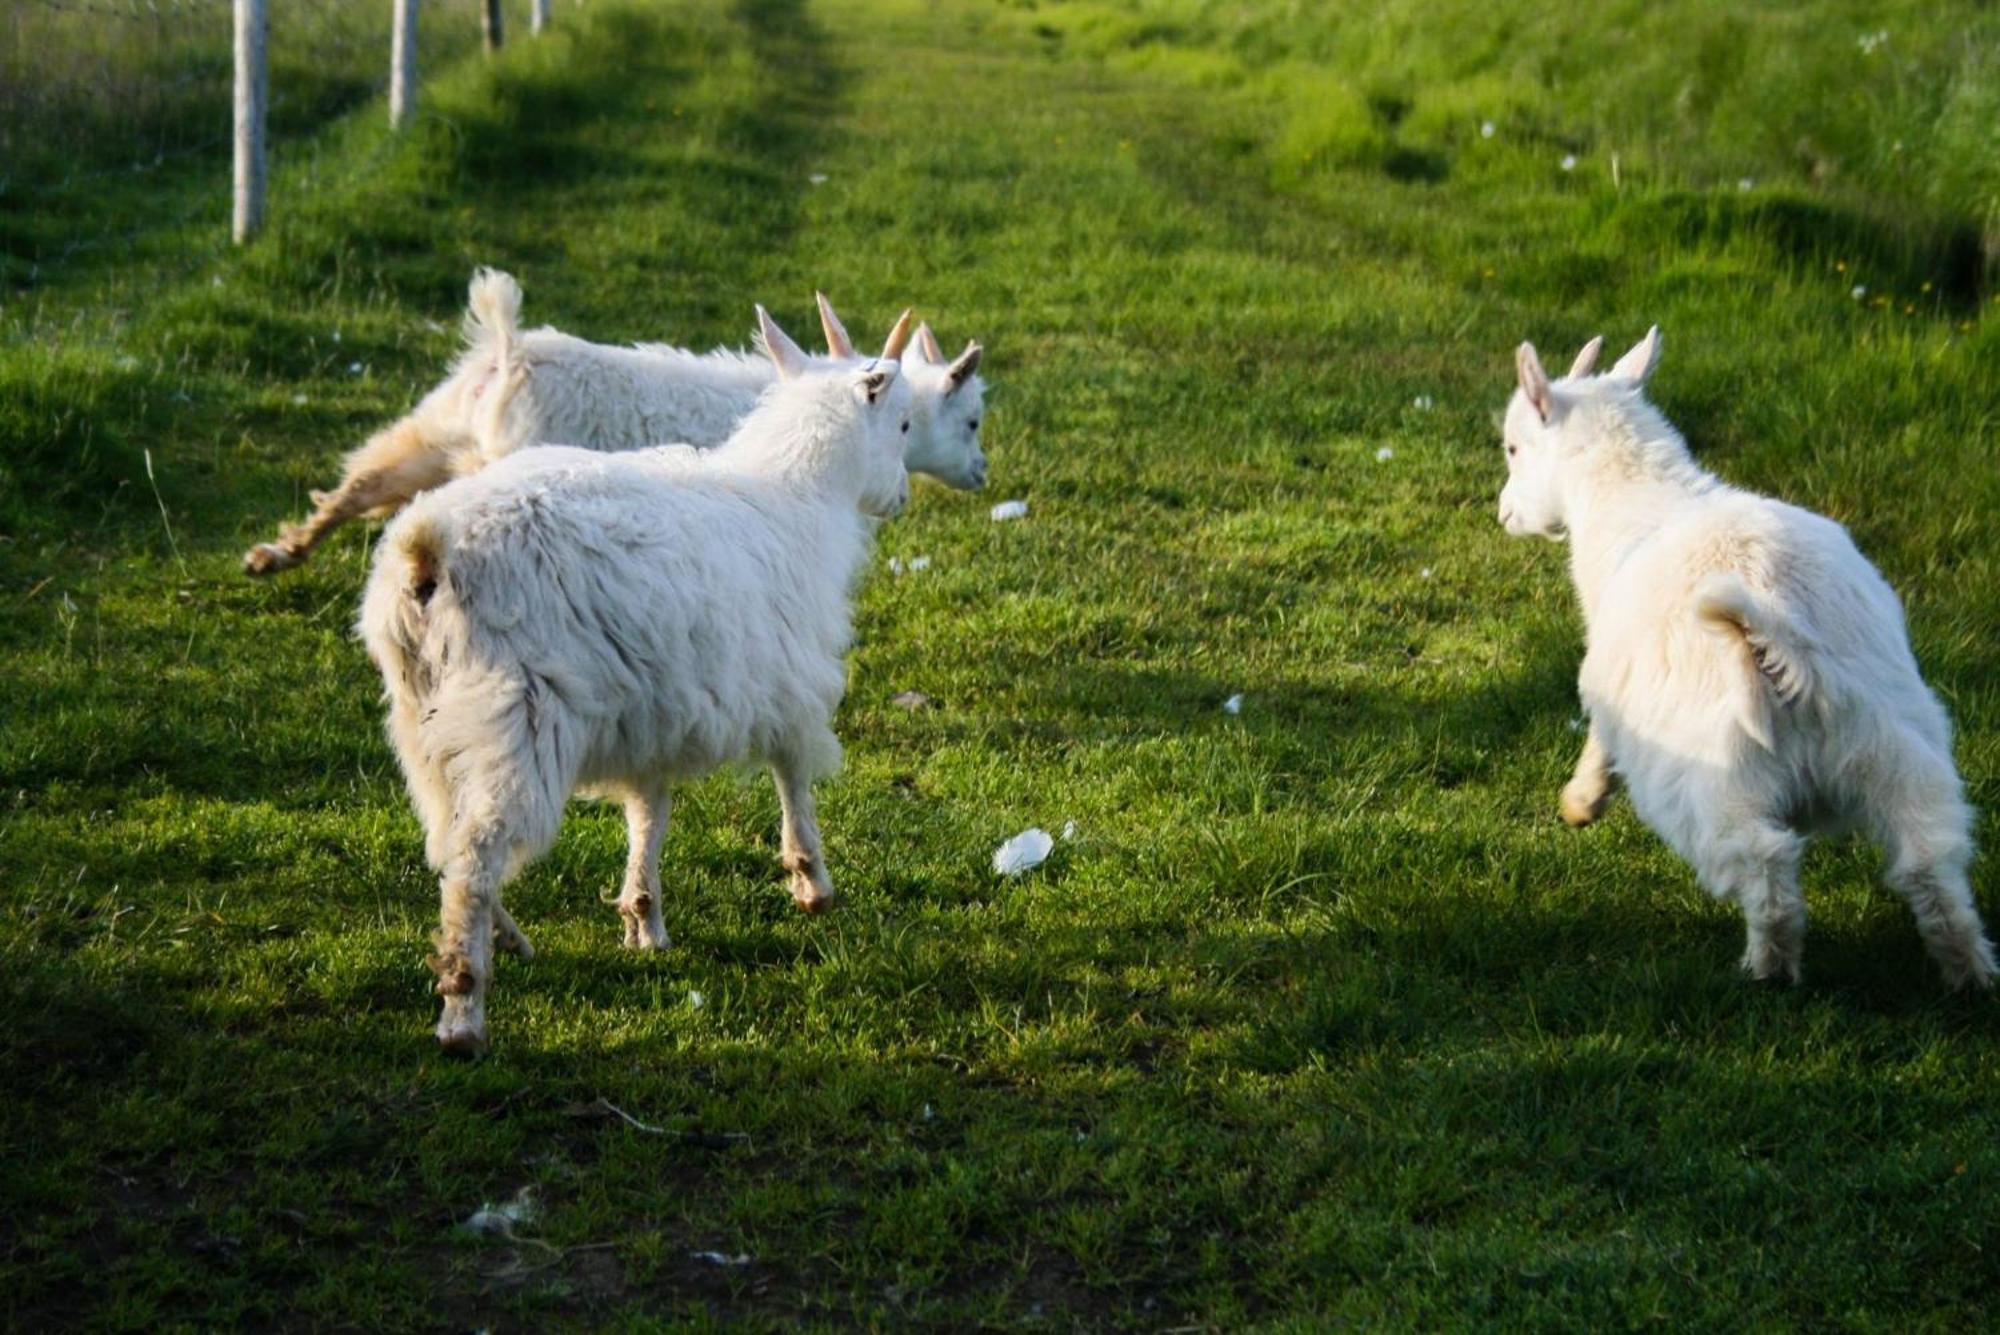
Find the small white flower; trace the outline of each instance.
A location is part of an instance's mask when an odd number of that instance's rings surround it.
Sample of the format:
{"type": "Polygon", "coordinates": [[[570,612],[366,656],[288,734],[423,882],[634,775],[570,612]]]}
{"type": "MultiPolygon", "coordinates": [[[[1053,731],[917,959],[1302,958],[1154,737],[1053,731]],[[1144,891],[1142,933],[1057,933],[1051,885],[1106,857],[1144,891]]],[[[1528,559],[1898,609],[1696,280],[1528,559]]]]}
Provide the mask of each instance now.
{"type": "Polygon", "coordinates": [[[1423,567],[1419,573],[1421,579],[1428,580],[1433,577],[1433,569],[1430,567],[1423,567]]]}
{"type": "Polygon", "coordinates": [[[1015,499],[1002,502],[993,506],[989,514],[993,521],[1005,521],[1025,517],[1028,513],[1028,503],[1024,500],[1015,499]]]}
{"type": "Polygon", "coordinates": [[[1381,446],[1376,452],[1375,457],[1378,462],[1383,461],[1388,461],[1394,457],[1394,450],[1388,446],[1381,446]]]}
{"type": "Polygon", "coordinates": [[[1574,154],[1566,154],[1562,159],[1560,165],[1561,169],[1566,172],[1570,172],[1574,171],[1578,164],[1578,157],[1574,154]]]}
{"type": "Polygon", "coordinates": [[[928,555],[921,555],[911,559],[908,565],[909,572],[919,572],[929,568],[933,559],[928,555]]]}
{"type": "Polygon", "coordinates": [[[1221,707],[1224,712],[1231,715],[1240,715],[1244,698],[1240,693],[1234,694],[1224,701],[1221,707]]]}
{"type": "Polygon", "coordinates": [[[1754,179],[1746,176],[1739,179],[1737,186],[1740,192],[1748,192],[1754,189],[1755,185],[1754,179]]]}
{"type": "Polygon", "coordinates": [[[905,565],[901,558],[896,556],[892,556],[886,561],[887,568],[892,575],[900,576],[905,573],[905,565]]]}
{"type": "Polygon", "coordinates": [[[808,176],[808,180],[810,184],[817,186],[825,183],[830,178],[824,173],[813,173],[808,176]]]}
{"type": "Polygon", "coordinates": [[[338,345],[342,340],[342,335],[340,329],[334,329],[331,334],[331,341],[338,345]]]}
{"type": "Polygon", "coordinates": [[[699,990],[690,990],[688,997],[689,1004],[692,1009],[700,1009],[705,1006],[705,997],[699,990]]]}
{"type": "Polygon", "coordinates": [[[295,393],[291,400],[294,405],[305,405],[308,401],[308,396],[303,393],[295,393]]]}
{"type": "Polygon", "coordinates": [[[928,1122],[934,1120],[935,1116],[934,1110],[931,1104],[925,1103],[922,1109],[922,1120],[928,1122]]]}
{"type": "Polygon", "coordinates": [[[1866,297],[1868,290],[1866,286],[1861,284],[1857,284],[1852,287],[1850,294],[1853,300],[1860,301],[1866,297]]]}
{"type": "Polygon", "coordinates": [[[348,372],[352,375],[361,375],[364,369],[363,363],[356,361],[350,363],[348,367],[348,372]]]}
{"type": "Polygon", "coordinates": [[[1433,407],[1434,401],[1432,395],[1422,394],[1414,397],[1412,406],[1419,411],[1428,411],[1433,407]]]}
{"type": "Polygon", "coordinates": [[[1490,139],[1494,137],[1496,133],[1496,128],[1495,123],[1489,120],[1482,123],[1480,127],[1480,133],[1482,138],[1490,139]]]}
{"type": "Polygon", "coordinates": [[[1074,839],[1077,832],[1077,823],[1072,819],[1065,822],[1061,834],[1061,838],[1066,841],[1074,839]]]}

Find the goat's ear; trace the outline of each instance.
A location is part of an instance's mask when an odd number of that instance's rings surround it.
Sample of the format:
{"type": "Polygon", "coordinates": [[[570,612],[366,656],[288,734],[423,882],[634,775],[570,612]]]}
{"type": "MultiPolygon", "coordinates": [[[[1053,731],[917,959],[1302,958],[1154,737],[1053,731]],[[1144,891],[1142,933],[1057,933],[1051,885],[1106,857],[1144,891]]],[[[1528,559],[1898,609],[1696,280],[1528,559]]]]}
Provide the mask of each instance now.
{"type": "Polygon", "coordinates": [[[929,364],[940,365],[946,361],[939,342],[927,322],[919,325],[915,334],[916,345],[923,360],[929,364]]]}
{"type": "Polygon", "coordinates": [[[1517,373],[1521,390],[1545,424],[1552,418],[1553,402],[1549,379],[1532,344],[1524,341],[1517,349],[1517,373]]]}
{"type": "Polygon", "coordinates": [[[806,355],[798,346],[776,323],[761,304],[756,307],[759,325],[759,335],[765,350],[770,357],[780,379],[793,379],[803,372],[807,363],[806,355]]]}
{"type": "Polygon", "coordinates": [[[900,315],[885,341],[882,358],[891,361],[899,361],[910,340],[912,311],[906,308],[900,315]]]}
{"type": "Polygon", "coordinates": [[[1610,374],[1644,385],[1659,364],[1662,351],[1662,333],[1656,324],[1651,327],[1646,335],[1614,365],[1610,374]]]}
{"type": "Polygon", "coordinates": [[[876,404],[900,372],[900,363],[892,358],[873,360],[855,372],[854,384],[856,395],[870,405],[876,404]]]}
{"type": "Polygon", "coordinates": [[[837,359],[851,359],[856,355],[846,330],[824,293],[815,291],[815,296],[830,356],[837,359]]]}
{"type": "Polygon", "coordinates": [[[982,349],[977,342],[969,342],[965,350],[950,366],[948,372],[950,388],[947,392],[954,392],[963,386],[976,371],[981,359],[982,349]]]}
{"type": "Polygon", "coordinates": [[[1584,345],[1573,362],[1568,374],[1568,378],[1578,378],[1589,375],[1594,371],[1602,351],[1604,341],[1602,335],[1597,335],[1584,345]]]}

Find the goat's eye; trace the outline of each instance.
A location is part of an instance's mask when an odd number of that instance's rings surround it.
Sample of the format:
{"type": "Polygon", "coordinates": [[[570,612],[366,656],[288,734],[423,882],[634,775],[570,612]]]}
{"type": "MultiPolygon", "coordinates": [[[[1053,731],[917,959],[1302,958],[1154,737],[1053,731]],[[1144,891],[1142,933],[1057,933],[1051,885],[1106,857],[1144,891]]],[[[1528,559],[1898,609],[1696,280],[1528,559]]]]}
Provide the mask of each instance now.
{"type": "Polygon", "coordinates": [[[900,431],[907,434],[910,429],[910,423],[908,420],[904,420],[901,424],[900,431]]]}
{"type": "Polygon", "coordinates": [[[976,433],[980,424],[980,420],[976,418],[970,420],[968,424],[969,430],[976,433]]]}
{"type": "Polygon", "coordinates": [[[1517,455],[1518,447],[1512,443],[1508,443],[1505,447],[1505,452],[1507,456],[1511,458],[1517,455]]]}

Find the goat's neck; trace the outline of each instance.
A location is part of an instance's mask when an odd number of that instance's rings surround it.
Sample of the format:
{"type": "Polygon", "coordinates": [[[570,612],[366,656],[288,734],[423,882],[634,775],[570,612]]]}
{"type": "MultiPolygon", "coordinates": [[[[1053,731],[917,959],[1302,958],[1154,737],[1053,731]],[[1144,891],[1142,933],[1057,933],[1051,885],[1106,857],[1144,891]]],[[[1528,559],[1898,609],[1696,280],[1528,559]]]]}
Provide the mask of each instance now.
{"type": "Polygon", "coordinates": [[[1576,471],[1565,487],[1565,509],[1568,520],[1571,572],[1587,626],[1592,621],[1602,586],[1637,546],[1700,497],[1722,484],[1691,461],[1683,448],[1656,451],[1620,450],[1591,461],[1576,471]]]}

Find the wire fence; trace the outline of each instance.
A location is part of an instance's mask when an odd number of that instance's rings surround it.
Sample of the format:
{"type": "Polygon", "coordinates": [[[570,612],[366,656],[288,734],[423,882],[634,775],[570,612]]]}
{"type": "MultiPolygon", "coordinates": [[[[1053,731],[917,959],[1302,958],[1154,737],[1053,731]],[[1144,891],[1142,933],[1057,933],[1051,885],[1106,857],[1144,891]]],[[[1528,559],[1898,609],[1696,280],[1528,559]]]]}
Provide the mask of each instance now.
{"type": "MultiPolygon", "coordinates": [[[[212,184],[198,206],[162,192],[134,200],[139,188],[198,173],[208,177],[235,152],[238,239],[253,234],[262,215],[263,164],[272,146],[303,137],[359,104],[388,92],[394,123],[404,123],[418,110],[423,77],[509,35],[500,0],[267,0],[206,0],[8,0],[0,9],[0,288],[30,286],[65,261],[104,247],[133,225],[135,209],[221,208],[212,184]],[[263,39],[246,64],[237,58],[246,27],[263,39]]],[[[550,0],[506,0],[521,22],[515,33],[538,33],[551,23],[550,0]]]]}

